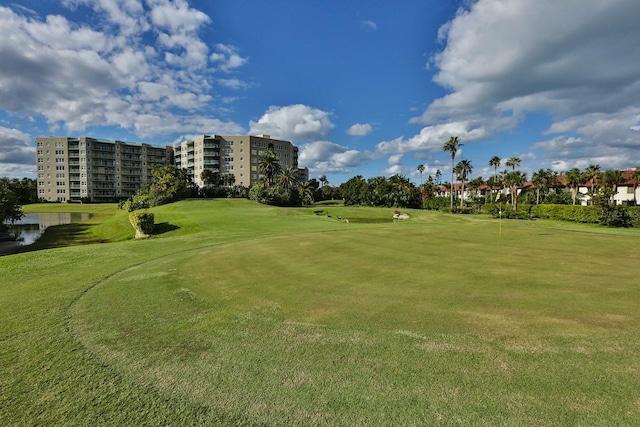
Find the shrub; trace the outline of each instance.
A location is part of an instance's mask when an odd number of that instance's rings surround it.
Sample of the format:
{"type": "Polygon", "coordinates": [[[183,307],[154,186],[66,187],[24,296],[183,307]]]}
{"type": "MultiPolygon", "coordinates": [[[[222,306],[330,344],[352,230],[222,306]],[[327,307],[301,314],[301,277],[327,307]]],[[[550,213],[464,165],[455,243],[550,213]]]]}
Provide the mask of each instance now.
{"type": "Polygon", "coordinates": [[[130,222],[135,229],[140,232],[147,235],[152,234],[154,227],[154,214],[145,209],[132,211],[129,215],[130,222]]]}
{"type": "Polygon", "coordinates": [[[450,198],[443,196],[439,196],[430,198],[423,199],[423,208],[429,210],[439,210],[450,209],[450,198]]]}

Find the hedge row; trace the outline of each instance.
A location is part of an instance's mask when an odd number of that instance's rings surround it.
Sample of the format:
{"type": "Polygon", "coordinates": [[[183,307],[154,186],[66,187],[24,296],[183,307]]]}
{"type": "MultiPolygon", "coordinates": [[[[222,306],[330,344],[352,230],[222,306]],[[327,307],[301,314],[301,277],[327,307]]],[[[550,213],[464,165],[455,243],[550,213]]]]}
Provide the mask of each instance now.
{"type": "Polygon", "coordinates": [[[584,223],[601,223],[602,210],[601,206],[562,205],[539,204],[541,205],[532,205],[530,209],[531,215],[537,218],[570,221],[584,223]]]}

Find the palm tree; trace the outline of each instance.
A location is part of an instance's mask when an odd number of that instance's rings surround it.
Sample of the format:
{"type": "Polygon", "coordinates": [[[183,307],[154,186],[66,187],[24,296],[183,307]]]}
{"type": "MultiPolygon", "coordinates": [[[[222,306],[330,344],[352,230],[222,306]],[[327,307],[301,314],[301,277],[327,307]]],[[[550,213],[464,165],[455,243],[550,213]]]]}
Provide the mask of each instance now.
{"type": "Polygon", "coordinates": [[[297,173],[297,169],[291,166],[288,166],[281,169],[280,172],[276,178],[276,183],[282,187],[288,189],[293,188],[298,182],[297,173]]]}
{"type": "Polygon", "coordinates": [[[450,152],[451,156],[451,172],[450,195],[451,197],[450,208],[453,209],[453,203],[454,195],[453,191],[454,179],[454,162],[456,154],[459,148],[463,145],[457,136],[453,136],[444,144],[443,149],[446,152],[450,152]]]}
{"type": "Polygon", "coordinates": [[[275,152],[272,148],[266,149],[263,155],[259,157],[258,162],[258,171],[265,176],[268,186],[272,185],[276,176],[277,176],[281,169],[279,161],[275,152]]]}
{"type": "Polygon", "coordinates": [[[536,189],[536,204],[540,204],[540,194],[542,189],[546,189],[547,181],[548,183],[547,175],[547,171],[541,169],[538,171],[533,173],[531,178],[531,182],[532,182],[536,189]]]}
{"type": "Polygon", "coordinates": [[[437,169],[435,174],[435,178],[438,185],[441,184],[441,178],[442,174],[440,170],[441,169],[437,169]]]}
{"type": "Polygon", "coordinates": [[[418,172],[419,170],[421,181],[421,185],[420,183],[421,187],[423,183],[422,176],[423,178],[423,173],[425,170],[425,166],[423,164],[419,164],[417,168],[418,172]]]}
{"type": "Polygon", "coordinates": [[[310,180],[305,182],[299,182],[297,189],[303,204],[308,205],[313,204],[314,200],[314,187],[310,180]]]}
{"type": "Polygon", "coordinates": [[[484,179],[480,176],[479,176],[469,182],[469,188],[471,188],[474,192],[474,197],[478,197],[479,188],[484,184],[484,179]]]}
{"type": "Polygon", "coordinates": [[[575,204],[579,186],[581,182],[582,182],[584,178],[582,172],[578,168],[574,168],[565,173],[565,184],[570,188],[572,197],[572,201],[575,206],[575,204]]]}
{"type": "Polygon", "coordinates": [[[640,185],[640,169],[637,168],[631,173],[630,178],[632,182],[634,199],[634,205],[637,205],[637,200],[636,193],[637,189],[640,185]]]}
{"type": "Polygon", "coordinates": [[[517,210],[518,194],[518,190],[526,181],[526,174],[522,172],[517,171],[508,172],[505,176],[505,183],[509,186],[512,199],[513,211],[516,212],[517,210]]]}
{"type": "Polygon", "coordinates": [[[229,187],[234,185],[236,180],[235,175],[232,173],[227,173],[223,174],[221,178],[222,178],[223,185],[229,187]]]}
{"type": "Polygon", "coordinates": [[[584,175],[585,180],[591,182],[591,196],[593,197],[596,193],[596,186],[600,173],[600,166],[596,164],[596,165],[593,164],[588,166],[585,170],[584,175]]]}
{"type": "MultiPolygon", "coordinates": [[[[494,169],[494,184],[497,183],[497,170],[501,163],[501,158],[497,156],[493,156],[489,161],[489,165],[493,167],[494,169]]],[[[492,191],[493,193],[493,189],[492,187],[492,191]]]]}
{"type": "Polygon", "coordinates": [[[617,194],[618,185],[624,181],[624,173],[619,170],[607,170],[601,177],[601,183],[603,187],[606,187],[610,196],[609,197],[609,204],[613,203],[615,194],[617,194]]]}
{"type": "Polygon", "coordinates": [[[512,157],[505,162],[505,164],[508,168],[510,166],[512,167],[512,171],[515,171],[515,168],[521,164],[521,159],[517,157],[512,157]]]}
{"type": "Polygon", "coordinates": [[[461,194],[460,207],[463,208],[464,196],[464,188],[467,177],[472,172],[473,168],[470,161],[466,160],[462,160],[457,163],[454,169],[457,175],[457,178],[462,182],[461,189],[461,194]]]}

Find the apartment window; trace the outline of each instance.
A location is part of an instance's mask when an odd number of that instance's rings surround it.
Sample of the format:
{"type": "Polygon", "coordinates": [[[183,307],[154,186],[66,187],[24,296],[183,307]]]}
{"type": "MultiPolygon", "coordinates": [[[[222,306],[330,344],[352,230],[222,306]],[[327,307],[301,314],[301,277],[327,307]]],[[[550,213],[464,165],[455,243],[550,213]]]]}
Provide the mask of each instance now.
{"type": "Polygon", "coordinates": [[[38,184],[41,188],[42,187],[45,185],[44,182],[45,181],[39,181],[38,184]]]}
{"type": "Polygon", "coordinates": [[[43,189],[39,189],[38,192],[40,194],[45,194],[45,190],[43,189]]]}
{"type": "Polygon", "coordinates": [[[224,155],[229,155],[233,154],[233,149],[224,149],[223,152],[224,155]]]}
{"type": "Polygon", "coordinates": [[[44,159],[43,158],[39,158],[37,159],[38,163],[43,163],[44,161],[44,159]]]}
{"type": "Polygon", "coordinates": [[[37,142],[37,147],[43,147],[43,143],[41,142],[37,142]]]}
{"type": "Polygon", "coordinates": [[[232,157],[225,157],[223,158],[224,162],[233,162],[234,160],[234,158],[232,157]]]}
{"type": "Polygon", "coordinates": [[[55,153],[57,155],[64,155],[64,150],[56,150],[55,153]]]}
{"type": "Polygon", "coordinates": [[[233,166],[234,165],[224,165],[224,170],[226,171],[230,171],[234,169],[233,166]]]}
{"type": "Polygon", "coordinates": [[[56,158],[55,161],[57,163],[64,163],[65,161],[65,159],[63,158],[56,158]]]}
{"type": "Polygon", "coordinates": [[[65,186],[65,182],[63,181],[57,181],[56,184],[58,186],[65,186]]]}
{"type": "Polygon", "coordinates": [[[37,150],[37,155],[43,155],[43,150],[37,150]]]}
{"type": "Polygon", "coordinates": [[[65,174],[56,174],[56,178],[60,179],[64,179],[65,178],[65,174]]]}
{"type": "Polygon", "coordinates": [[[63,171],[65,170],[65,166],[63,165],[57,165],[56,168],[57,171],[63,171]]]}
{"type": "Polygon", "coordinates": [[[45,170],[44,169],[44,166],[38,166],[38,170],[41,171],[45,170]]]}

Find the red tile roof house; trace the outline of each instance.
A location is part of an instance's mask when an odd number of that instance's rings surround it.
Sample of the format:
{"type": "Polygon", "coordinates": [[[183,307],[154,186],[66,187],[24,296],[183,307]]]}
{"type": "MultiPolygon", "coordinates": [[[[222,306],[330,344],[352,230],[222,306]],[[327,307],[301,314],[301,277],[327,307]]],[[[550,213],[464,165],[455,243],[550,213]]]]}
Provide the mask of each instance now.
{"type": "MultiPolygon", "coordinates": [[[[624,181],[618,184],[617,188],[617,192],[614,196],[614,200],[617,205],[627,205],[634,206],[640,204],[640,185],[631,178],[632,173],[637,169],[630,169],[623,171],[624,181]]],[[[473,188],[469,188],[468,184],[465,184],[464,193],[464,200],[470,200],[475,197],[481,196],[485,196],[493,190],[489,185],[481,185],[477,190],[473,188]]],[[[589,194],[593,186],[592,182],[589,181],[579,184],[578,191],[581,196],[579,200],[582,205],[587,205],[591,197],[589,194]]],[[[570,192],[569,187],[565,184],[564,175],[558,176],[558,186],[555,191],[561,191],[570,192]]],[[[438,188],[440,196],[450,196],[450,186],[441,184],[438,188]]],[[[454,183],[453,189],[456,200],[460,200],[462,187],[461,183],[454,183]]],[[[531,182],[527,181],[518,190],[518,194],[527,189],[535,189],[535,185],[531,182]]],[[[498,188],[494,187],[493,191],[499,191],[501,194],[508,195],[511,189],[506,188],[498,188]]]]}

